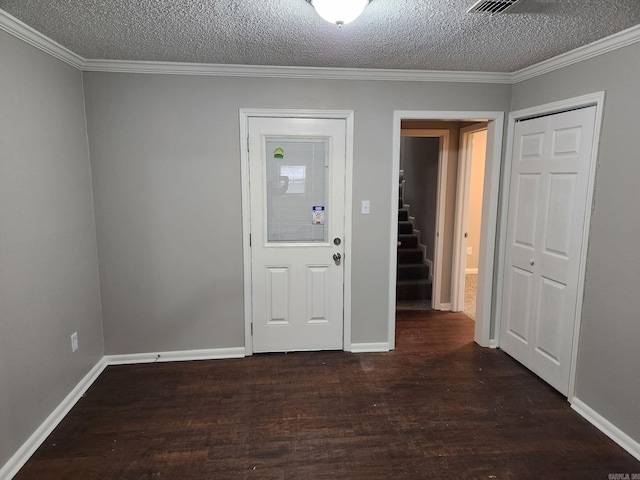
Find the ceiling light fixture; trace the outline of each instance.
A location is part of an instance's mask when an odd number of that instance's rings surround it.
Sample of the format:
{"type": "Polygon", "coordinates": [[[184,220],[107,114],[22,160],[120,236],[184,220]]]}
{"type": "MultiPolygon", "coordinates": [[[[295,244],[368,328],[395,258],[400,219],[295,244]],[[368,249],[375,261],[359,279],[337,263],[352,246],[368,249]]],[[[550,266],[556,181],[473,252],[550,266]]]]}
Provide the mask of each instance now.
{"type": "Polygon", "coordinates": [[[311,0],[311,3],[321,17],[328,22],[336,24],[339,26],[350,23],[358,17],[369,3],[370,0],[311,0]]]}

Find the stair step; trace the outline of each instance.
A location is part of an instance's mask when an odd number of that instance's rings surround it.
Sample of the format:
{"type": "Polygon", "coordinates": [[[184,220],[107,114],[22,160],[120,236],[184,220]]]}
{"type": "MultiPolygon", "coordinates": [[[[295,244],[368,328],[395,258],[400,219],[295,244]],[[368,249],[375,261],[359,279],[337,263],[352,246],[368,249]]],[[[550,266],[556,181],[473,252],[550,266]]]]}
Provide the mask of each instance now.
{"type": "Polygon", "coordinates": [[[432,298],[432,285],[430,281],[426,280],[404,280],[402,281],[398,281],[396,285],[396,294],[397,300],[407,300],[430,299],[432,298]]]}
{"type": "Polygon", "coordinates": [[[411,248],[401,248],[397,250],[397,258],[398,264],[421,264],[423,257],[423,253],[421,249],[417,248],[409,249],[411,248]]]}
{"type": "Polygon", "coordinates": [[[405,221],[399,221],[398,224],[398,233],[401,234],[409,234],[413,233],[413,226],[411,222],[405,221]]]}
{"type": "Polygon", "coordinates": [[[429,266],[422,264],[399,264],[397,268],[397,281],[404,280],[421,279],[425,280],[429,278],[429,266]]]}
{"type": "Polygon", "coordinates": [[[409,219],[409,213],[407,209],[399,209],[398,216],[398,221],[408,221],[409,219]]]}
{"type": "Polygon", "coordinates": [[[406,249],[408,248],[413,249],[418,248],[418,238],[416,234],[398,234],[398,240],[400,243],[397,248],[406,249]]]}

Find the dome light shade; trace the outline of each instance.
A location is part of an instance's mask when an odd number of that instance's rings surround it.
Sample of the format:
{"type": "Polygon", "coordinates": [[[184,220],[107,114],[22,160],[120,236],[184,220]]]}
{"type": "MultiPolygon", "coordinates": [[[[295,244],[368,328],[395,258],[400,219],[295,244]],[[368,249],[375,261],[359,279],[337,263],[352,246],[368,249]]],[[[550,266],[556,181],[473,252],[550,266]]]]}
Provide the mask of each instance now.
{"type": "Polygon", "coordinates": [[[357,18],[363,11],[368,4],[370,0],[311,0],[311,3],[319,15],[328,22],[336,24],[340,26],[351,22],[357,18]]]}

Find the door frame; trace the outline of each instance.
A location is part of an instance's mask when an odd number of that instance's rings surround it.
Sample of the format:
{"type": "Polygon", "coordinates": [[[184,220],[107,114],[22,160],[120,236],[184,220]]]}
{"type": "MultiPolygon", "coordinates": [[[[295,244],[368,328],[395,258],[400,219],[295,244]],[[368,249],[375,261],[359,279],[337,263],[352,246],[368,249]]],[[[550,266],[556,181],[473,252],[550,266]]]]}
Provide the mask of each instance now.
{"type": "MultiPolygon", "coordinates": [[[[492,299],[494,288],[494,261],[496,252],[495,243],[497,232],[498,204],[503,135],[504,111],[426,111],[396,110],[393,119],[393,154],[391,178],[391,205],[398,205],[399,197],[398,185],[399,179],[401,124],[402,120],[463,121],[488,122],[487,149],[487,158],[485,166],[485,177],[483,193],[482,235],[480,248],[479,271],[484,272],[478,279],[478,299],[477,316],[475,324],[474,339],[480,346],[496,346],[491,337],[491,325],[493,321],[492,299]]],[[[391,349],[395,348],[395,319],[397,252],[397,209],[391,208],[390,230],[389,291],[388,331],[389,345],[391,349]]]]}
{"type": "Polygon", "coordinates": [[[263,109],[239,108],[242,217],[243,281],[244,307],[244,340],[245,356],[253,355],[252,317],[253,319],[251,270],[252,262],[250,239],[251,230],[250,225],[251,214],[250,203],[249,166],[249,119],[253,117],[284,118],[335,119],[345,120],[346,133],[345,172],[345,193],[344,206],[345,210],[344,227],[344,255],[343,259],[344,271],[343,304],[343,351],[351,351],[351,255],[352,243],[351,238],[352,228],[353,140],[354,112],[350,110],[277,109],[263,109]]]}
{"type": "Polygon", "coordinates": [[[473,151],[469,144],[472,134],[488,129],[486,124],[482,123],[460,128],[460,135],[456,195],[456,206],[454,232],[454,240],[452,264],[451,289],[451,310],[455,312],[462,311],[464,304],[464,294],[466,255],[463,247],[464,243],[463,236],[468,225],[469,204],[472,157],[473,151]]]}
{"type": "Polygon", "coordinates": [[[572,402],[575,392],[575,379],[584,290],[589,233],[594,194],[595,176],[597,165],[597,157],[604,109],[605,91],[594,93],[515,111],[509,113],[505,159],[502,176],[502,191],[500,195],[500,204],[502,205],[498,243],[499,254],[496,268],[498,280],[496,286],[495,339],[498,347],[500,343],[500,336],[502,320],[502,307],[504,280],[505,257],[507,245],[506,239],[507,235],[508,202],[510,191],[510,182],[513,158],[513,151],[515,128],[516,122],[532,118],[551,115],[579,108],[596,106],[594,135],[592,145],[586,203],[585,218],[583,229],[583,244],[579,261],[578,288],[576,303],[569,383],[568,394],[568,402],[572,402]]]}
{"type": "Polygon", "coordinates": [[[426,138],[439,138],[437,192],[435,225],[434,250],[431,275],[433,280],[432,301],[433,309],[438,310],[448,309],[449,305],[443,305],[441,301],[443,244],[440,234],[444,229],[446,198],[447,175],[449,162],[450,134],[449,130],[437,129],[401,129],[401,137],[426,138]]]}

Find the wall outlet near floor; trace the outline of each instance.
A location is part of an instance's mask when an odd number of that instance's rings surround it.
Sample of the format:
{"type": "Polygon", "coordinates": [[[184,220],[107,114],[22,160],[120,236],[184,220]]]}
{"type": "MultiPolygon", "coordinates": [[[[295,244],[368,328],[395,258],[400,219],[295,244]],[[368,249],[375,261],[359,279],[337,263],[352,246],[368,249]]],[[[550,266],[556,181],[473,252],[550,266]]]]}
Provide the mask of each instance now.
{"type": "Polygon", "coordinates": [[[71,336],[71,344],[72,352],[76,352],[78,348],[78,336],[77,332],[74,332],[71,336]]]}

